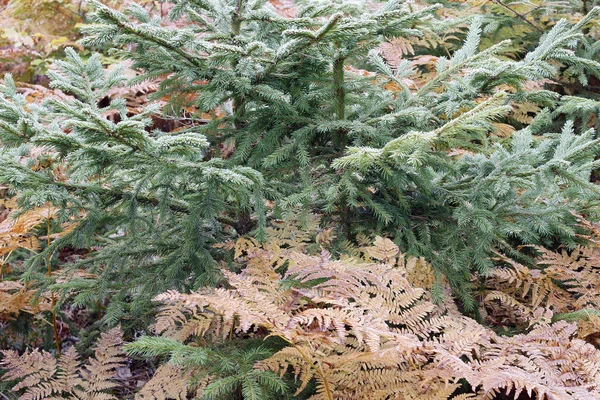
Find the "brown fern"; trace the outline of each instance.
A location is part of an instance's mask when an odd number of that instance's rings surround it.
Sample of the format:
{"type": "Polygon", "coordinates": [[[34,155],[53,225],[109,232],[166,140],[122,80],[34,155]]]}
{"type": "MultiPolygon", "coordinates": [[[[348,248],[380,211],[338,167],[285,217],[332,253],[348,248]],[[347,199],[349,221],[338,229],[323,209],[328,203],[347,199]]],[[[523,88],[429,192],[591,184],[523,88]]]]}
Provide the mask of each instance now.
{"type": "Polygon", "coordinates": [[[43,311],[50,311],[52,307],[51,300],[49,293],[45,293],[40,296],[36,296],[37,291],[28,288],[20,282],[12,281],[4,281],[0,283],[0,321],[4,321],[12,319],[17,316],[22,312],[36,315],[43,311]]]}
{"type": "Polygon", "coordinates": [[[183,400],[187,399],[188,389],[188,382],[191,377],[190,371],[185,372],[179,367],[170,364],[166,364],[159,367],[154,374],[151,380],[147,382],[139,392],[135,396],[135,400],[166,400],[168,399],[183,400]]]}
{"type": "Polygon", "coordinates": [[[546,323],[551,320],[570,319],[577,322],[580,327],[579,337],[586,338],[593,343],[600,334],[600,326],[592,316],[598,317],[597,312],[587,311],[600,309],[600,267],[600,248],[593,240],[590,246],[577,248],[571,251],[552,251],[542,248],[537,248],[539,255],[536,268],[529,268],[512,260],[502,259],[508,266],[495,269],[491,278],[486,279],[487,292],[484,302],[489,319],[500,325],[529,326],[539,323],[546,323]]]}
{"type": "Polygon", "coordinates": [[[35,349],[20,355],[14,350],[8,350],[2,351],[3,359],[0,366],[9,371],[1,378],[5,381],[18,381],[11,390],[16,393],[20,393],[19,400],[48,400],[53,399],[76,400],[105,400],[118,399],[110,391],[117,386],[113,380],[119,367],[123,365],[125,358],[122,354],[122,333],[120,328],[115,328],[102,334],[95,347],[95,357],[89,359],[85,365],[81,367],[76,350],[72,347],[65,352],[58,361],[52,354],[35,349]]]}
{"type": "MultiPolygon", "coordinates": [[[[165,305],[156,323],[157,333],[183,341],[195,337],[205,341],[219,341],[245,335],[260,336],[278,336],[289,344],[271,357],[258,363],[255,368],[274,371],[282,375],[290,371],[298,381],[297,394],[305,390],[310,382],[315,382],[317,389],[311,399],[493,399],[497,395],[510,393],[517,397],[523,392],[540,399],[596,398],[600,393],[596,376],[600,366],[600,352],[577,337],[577,326],[563,321],[551,324],[542,306],[550,300],[557,301],[552,293],[557,290],[536,274],[515,264],[510,268],[498,270],[495,279],[503,279],[536,307],[523,308],[538,319],[537,327],[529,333],[512,337],[502,337],[480,324],[459,314],[453,306],[439,307],[428,301],[426,291],[409,283],[407,276],[420,276],[422,282],[430,283],[432,273],[424,260],[403,257],[389,239],[377,238],[374,245],[361,249],[362,257],[336,260],[326,251],[314,256],[281,247],[276,240],[264,245],[249,241],[228,246],[236,249],[247,267],[240,273],[224,272],[231,287],[186,294],[168,292],[156,297],[165,305]],[[461,382],[469,382],[468,390],[461,382]]],[[[514,306],[526,307],[522,302],[514,306]]]]}

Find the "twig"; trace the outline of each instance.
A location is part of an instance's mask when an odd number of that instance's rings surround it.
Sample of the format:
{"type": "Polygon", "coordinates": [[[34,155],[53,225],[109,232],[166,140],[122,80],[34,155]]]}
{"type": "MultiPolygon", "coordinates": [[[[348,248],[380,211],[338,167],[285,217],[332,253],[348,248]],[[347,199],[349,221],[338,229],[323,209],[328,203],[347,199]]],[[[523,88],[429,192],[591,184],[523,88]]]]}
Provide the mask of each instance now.
{"type": "MultiPolygon", "coordinates": [[[[60,336],[58,331],[56,311],[55,308],[56,304],[56,300],[54,290],[51,291],[52,321],[56,348],[57,350],[57,356],[61,358],[61,345],[60,336]]],[[[51,229],[51,211],[50,206],[48,206],[47,227],[47,246],[50,247],[51,241],[50,235],[51,229]]],[[[47,272],[49,277],[53,276],[52,275],[52,271],[51,260],[52,254],[50,251],[47,256],[47,272]]]]}
{"type": "Polygon", "coordinates": [[[543,32],[543,30],[532,22],[528,20],[525,16],[519,13],[505,4],[503,3],[499,0],[491,0],[494,4],[498,5],[510,12],[540,32],[543,32]]]}

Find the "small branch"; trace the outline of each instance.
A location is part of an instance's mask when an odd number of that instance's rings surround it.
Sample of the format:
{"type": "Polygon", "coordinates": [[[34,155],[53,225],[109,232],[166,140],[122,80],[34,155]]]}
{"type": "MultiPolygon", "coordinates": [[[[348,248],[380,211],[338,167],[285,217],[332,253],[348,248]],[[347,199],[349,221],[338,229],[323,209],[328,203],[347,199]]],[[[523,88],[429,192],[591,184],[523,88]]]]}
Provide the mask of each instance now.
{"type": "Polygon", "coordinates": [[[57,12],[65,11],[71,14],[75,17],[81,18],[82,22],[85,22],[85,20],[80,12],[83,1],[83,0],[79,3],[78,11],[74,11],[72,10],[67,7],[61,6],[60,4],[56,4],[57,12]]]}
{"type": "MultiPolygon", "coordinates": [[[[107,189],[82,185],[69,184],[62,182],[51,182],[62,187],[63,187],[69,191],[82,190],[95,192],[102,196],[112,197],[113,199],[122,200],[127,198],[131,198],[140,203],[145,205],[158,206],[162,203],[160,199],[141,194],[135,194],[128,192],[115,189],[107,189]]],[[[189,206],[183,202],[179,202],[172,200],[166,206],[173,212],[183,214],[189,214],[190,212],[189,206]]],[[[237,230],[238,221],[225,216],[218,216],[214,218],[222,224],[229,226],[237,230]]]]}
{"type": "Polygon", "coordinates": [[[519,18],[534,28],[538,31],[543,33],[543,30],[525,17],[525,15],[519,13],[505,4],[500,1],[502,0],[491,0],[494,4],[498,5],[503,8],[512,13],[519,18]]]}
{"type": "MultiPolygon", "coordinates": [[[[65,189],[70,192],[77,191],[83,191],[96,193],[100,196],[107,196],[119,200],[130,198],[134,199],[140,203],[147,205],[158,206],[162,203],[160,199],[142,194],[137,194],[117,189],[109,189],[96,186],[89,186],[87,185],[55,181],[50,178],[38,174],[24,166],[15,166],[19,170],[29,175],[40,184],[45,185],[54,185],[65,189]]],[[[190,214],[189,206],[185,202],[181,201],[172,200],[168,202],[167,206],[172,212],[184,214],[190,214]]],[[[238,221],[225,216],[218,216],[214,218],[222,224],[230,226],[235,229],[237,225],[238,221]]]]}
{"type": "Polygon", "coordinates": [[[102,6],[104,12],[104,16],[113,22],[117,26],[126,32],[157,44],[179,55],[189,62],[195,67],[199,68],[203,68],[202,60],[183,50],[182,47],[176,46],[166,40],[149,35],[145,32],[129,24],[123,22],[113,14],[113,12],[108,7],[102,6]]]}
{"type": "MultiPolygon", "coordinates": [[[[51,293],[52,319],[52,323],[54,334],[55,344],[57,351],[57,356],[61,358],[61,343],[60,336],[58,330],[56,311],[55,309],[56,303],[56,299],[54,291],[52,289],[51,293]]],[[[51,210],[48,204],[47,227],[47,246],[50,247],[51,243],[51,210]]],[[[47,271],[48,277],[52,277],[52,270],[51,261],[52,253],[48,252],[46,259],[47,265],[47,271]]]]}
{"type": "Polygon", "coordinates": [[[500,49],[509,44],[511,41],[507,39],[500,42],[478,53],[464,61],[451,67],[440,73],[435,78],[431,79],[422,87],[418,91],[415,96],[415,98],[419,98],[434,88],[444,80],[456,72],[469,65],[491,54],[493,54],[500,49]]]}
{"type": "MultiPolygon", "coordinates": [[[[302,51],[321,41],[327,33],[333,29],[342,18],[344,16],[341,14],[335,14],[328,22],[328,23],[319,30],[317,35],[312,39],[304,43],[304,45],[298,48],[293,52],[290,52],[289,55],[297,55],[302,51]]],[[[253,84],[257,84],[263,81],[277,66],[281,62],[287,58],[283,56],[275,59],[259,76],[258,75],[253,84]]]]}
{"type": "Polygon", "coordinates": [[[243,0],[237,0],[236,3],[236,7],[233,15],[231,24],[232,34],[234,37],[239,36],[241,30],[242,12],[243,0]]]}

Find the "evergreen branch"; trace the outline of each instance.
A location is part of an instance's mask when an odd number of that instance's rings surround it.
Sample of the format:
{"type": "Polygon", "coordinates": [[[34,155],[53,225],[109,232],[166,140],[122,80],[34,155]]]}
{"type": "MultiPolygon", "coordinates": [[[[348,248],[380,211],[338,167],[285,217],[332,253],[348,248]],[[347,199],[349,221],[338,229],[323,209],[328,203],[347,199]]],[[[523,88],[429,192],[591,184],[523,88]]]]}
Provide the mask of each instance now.
{"type": "MultiPolygon", "coordinates": [[[[84,191],[97,193],[101,196],[111,197],[115,200],[123,200],[132,199],[141,204],[152,206],[159,206],[164,203],[164,201],[155,197],[142,194],[129,192],[117,189],[108,189],[95,186],[72,184],[61,182],[51,182],[70,191],[84,191]]],[[[166,205],[172,212],[183,214],[190,214],[190,210],[189,205],[182,201],[178,201],[171,199],[166,205]]],[[[216,216],[214,219],[223,224],[235,228],[239,225],[236,220],[223,216],[216,216]]]]}
{"type": "Polygon", "coordinates": [[[430,80],[422,87],[417,91],[416,98],[422,97],[422,96],[430,91],[453,74],[465,67],[478,61],[498,53],[508,46],[512,42],[508,39],[494,45],[475,55],[451,67],[440,73],[434,78],[430,80]]]}
{"type": "Polygon", "coordinates": [[[489,120],[510,111],[510,105],[499,104],[506,98],[506,93],[502,92],[495,93],[495,95],[479,104],[477,106],[470,110],[453,119],[444,125],[434,131],[435,135],[440,136],[447,132],[451,131],[455,128],[470,121],[479,120],[489,120]]]}
{"type": "MultiPolygon", "coordinates": [[[[94,193],[102,197],[107,197],[116,200],[124,200],[131,199],[141,204],[152,206],[159,206],[165,203],[164,200],[143,194],[130,192],[114,188],[105,188],[100,186],[79,184],[53,180],[49,177],[38,174],[25,166],[19,165],[15,165],[12,167],[25,173],[35,180],[38,185],[52,185],[66,189],[69,192],[77,192],[94,193]]],[[[190,214],[191,210],[186,202],[172,199],[167,202],[166,206],[173,212],[183,214],[190,214]]],[[[238,221],[224,216],[216,216],[215,219],[222,224],[230,226],[234,228],[239,227],[238,221]]]]}
{"type": "Polygon", "coordinates": [[[96,0],[90,0],[90,1],[104,17],[111,21],[122,30],[143,39],[161,46],[178,55],[189,62],[195,67],[200,68],[204,68],[203,60],[188,53],[181,48],[174,45],[168,41],[158,37],[151,35],[145,31],[125,22],[117,16],[115,11],[104,5],[96,0]]]}
{"type": "Polygon", "coordinates": [[[325,25],[318,30],[316,34],[309,40],[303,42],[302,46],[294,49],[294,53],[290,51],[283,53],[280,57],[276,57],[266,69],[256,77],[254,82],[255,84],[263,82],[266,77],[279,65],[279,63],[285,60],[287,56],[296,55],[323,40],[328,32],[330,32],[338,23],[343,18],[343,14],[337,13],[331,17],[325,25]]]}

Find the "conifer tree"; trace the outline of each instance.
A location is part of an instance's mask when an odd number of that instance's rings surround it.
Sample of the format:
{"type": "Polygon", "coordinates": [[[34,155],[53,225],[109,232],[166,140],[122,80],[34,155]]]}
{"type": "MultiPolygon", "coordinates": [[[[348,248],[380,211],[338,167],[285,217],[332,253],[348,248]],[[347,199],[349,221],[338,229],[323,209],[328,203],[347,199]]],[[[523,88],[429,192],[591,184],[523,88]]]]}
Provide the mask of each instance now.
{"type": "Polygon", "coordinates": [[[92,1],[96,11],[85,30],[84,45],[111,48],[115,55],[129,60],[139,75],[128,83],[160,79],[155,99],[169,99],[167,106],[148,105],[140,115],[128,116],[122,98],[103,105],[108,89],[125,81],[118,69],[105,73],[96,55],[85,62],[69,49],[67,61],[58,62],[51,76],[53,86],[66,94],[29,106],[8,77],[0,99],[0,140],[3,144],[0,182],[17,191],[24,207],[50,203],[61,209],[57,222],[80,217],[79,226],[27,262],[33,274],[42,259],[63,246],[98,249],[75,266],[99,275],[99,279],[77,279],[58,287],[77,291],[76,304],[85,304],[112,297],[104,320],[114,323],[128,313],[146,311],[150,297],[166,289],[186,290],[218,281],[213,243],[252,230],[259,238],[267,215],[263,199],[275,200],[274,216],[299,205],[321,212],[339,228],[340,243],[359,234],[390,234],[407,254],[428,256],[440,277],[447,276],[466,307],[470,307],[469,271],[489,271],[491,254],[498,249],[512,254],[519,245],[549,243],[557,239],[568,244],[576,241],[576,213],[596,213],[598,189],[587,181],[600,148],[594,133],[567,121],[559,134],[553,119],[573,119],[589,100],[562,96],[543,87],[543,81],[566,72],[585,78],[600,73],[600,64],[577,50],[586,28],[598,13],[596,8],[574,25],[562,20],[540,39],[539,45],[520,58],[505,57],[511,41],[505,40],[482,47],[481,36],[487,21],[475,18],[461,36],[462,43],[446,55],[416,42],[426,41],[453,23],[435,14],[440,5],[421,7],[395,0],[373,5],[370,1],[298,0],[295,16],[280,16],[266,0],[177,0],[169,14],[175,25],[165,25],[134,3],[124,13],[92,1]],[[490,138],[499,122],[509,122],[512,104],[534,104],[538,114],[506,143],[490,138]],[[391,37],[415,42],[414,53],[436,57],[433,70],[403,59],[393,62],[379,46],[391,37]],[[181,118],[183,110],[190,113],[187,129],[167,133],[149,129],[152,116],[161,113],[181,118]],[[235,150],[229,159],[215,158],[217,146],[234,143],[235,150]],[[32,154],[33,170],[21,161],[33,147],[47,150],[32,154]],[[117,120],[104,118],[110,110],[117,110],[117,120]],[[60,164],[67,174],[56,173],[60,164]]]}
{"type": "MultiPolygon", "coordinates": [[[[419,38],[444,27],[447,22],[436,19],[435,6],[418,9],[398,1],[389,1],[376,8],[366,1],[299,1],[295,18],[279,17],[266,1],[240,1],[178,2],[170,17],[192,21],[183,29],[162,28],[136,8],[123,15],[99,4],[94,25],[88,28],[88,44],[136,43],[136,51],[125,54],[143,72],[139,80],[169,73],[161,88],[161,95],[193,94],[193,104],[203,113],[220,106],[229,114],[222,120],[200,127],[213,144],[235,139],[233,162],[255,168],[266,176],[269,189],[279,197],[278,205],[283,208],[301,204],[326,211],[342,228],[342,236],[354,235],[357,229],[388,231],[411,253],[425,255],[457,285],[467,284],[469,270],[488,271],[490,252],[498,246],[508,251],[516,245],[552,241],[557,237],[566,242],[574,241],[574,219],[569,211],[588,211],[596,188],[586,183],[585,174],[595,167],[591,159],[598,149],[591,133],[581,135],[582,152],[568,153],[582,162],[553,160],[552,149],[574,133],[568,123],[560,140],[537,145],[530,135],[553,131],[545,116],[561,102],[558,95],[542,88],[530,90],[527,85],[560,75],[566,68],[582,77],[600,74],[600,64],[574,51],[583,38],[582,31],[599,12],[595,9],[575,25],[560,21],[542,38],[538,46],[517,61],[502,56],[511,48],[508,39],[479,50],[484,20],[473,20],[462,45],[449,57],[439,56],[434,75],[416,89],[405,83],[419,73],[407,60],[392,66],[380,53],[378,45],[388,37],[419,38]],[[517,101],[549,108],[509,146],[498,147],[489,142],[489,133],[495,130],[493,122],[506,116],[517,101]],[[467,149],[476,158],[448,156],[448,148],[467,149]],[[579,177],[574,182],[563,175],[579,177]]],[[[172,96],[176,105],[184,96],[172,96]]]]}
{"type": "Polygon", "coordinates": [[[208,284],[219,280],[210,246],[235,232],[235,223],[227,216],[228,212],[260,208],[263,200],[261,174],[244,166],[229,166],[221,159],[205,159],[205,153],[210,143],[192,128],[170,133],[148,131],[153,115],[161,111],[157,104],[149,104],[140,115],[128,116],[124,100],[118,98],[103,106],[101,102],[109,90],[125,80],[121,68],[105,71],[97,54],[85,61],[69,48],[66,61],[56,61],[56,67],[50,74],[53,86],[65,94],[48,98],[42,104],[29,104],[8,75],[0,89],[0,140],[3,144],[0,180],[17,192],[22,209],[49,204],[60,209],[55,218],[55,224],[76,219],[76,227],[29,260],[29,277],[43,280],[36,267],[62,247],[98,249],[73,267],[99,275],[99,279],[68,279],[67,288],[76,291],[75,304],[88,305],[111,298],[104,319],[114,325],[130,313],[142,315],[152,309],[149,302],[152,296],[169,287],[189,288],[208,284]],[[117,111],[118,123],[105,118],[112,111],[117,111]]]}
{"type": "MultiPolygon", "coordinates": [[[[120,11],[93,0],[84,45],[127,62],[126,66],[104,68],[100,54],[82,55],[69,47],[49,72],[51,87],[43,101],[31,100],[9,74],[0,84],[0,189],[19,199],[17,217],[35,214],[18,237],[44,236],[33,245],[16,244],[0,261],[0,279],[16,259],[26,272],[0,288],[10,303],[3,315],[52,313],[58,362],[49,352],[4,352],[4,379],[19,379],[13,391],[40,398],[57,393],[74,396],[95,382],[93,371],[108,342],[102,337],[92,367],[80,367],[75,350],[62,348],[57,323],[65,304],[87,307],[92,322],[76,333],[84,344],[107,326],[124,325],[127,340],[144,335],[125,349],[162,364],[136,398],[331,398],[386,398],[396,396],[450,399],[502,395],[572,398],[595,395],[600,354],[591,344],[599,335],[596,248],[585,251],[585,239],[597,243],[600,186],[590,181],[600,167],[600,100],[579,89],[600,78],[595,28],[600,9],[581,4],[581,16],[538,23],[532,20],[547,6],[520,15],[521,1],[478,4],[487,15],[457,17],[434,1],[297,0],[284,16],[269,0],[174,0],[168,4],[170,24],[134,3],[120,11]],[[158,86],[149,103],[132,112],[123,88],[149,82],[158,86]],[[506,338],[461,314],[487,313],[495,325],[531,332],[506,338]],[[511,15],[519,21],[515,41],[502,38],[511,15]],[[433,304],[452,290],[459,302],[433,304]],[[472,285],[479,283],[483,304],[475,303],[472,285]],[[74,249],[86,252],[84,256],[60,257],[74,249]],[[75,388],[62,377],[78,378],[75,388]],[[168,128],[155,121],[175,121],[168,128]],[[18,369],[38,359],[32,369],[18,369]],[[503,323],[504,314],[517,322],[503,323]],[[160,312],[152,300],[164,303],[160,312]]],[[[95,392],[107,398],[118,396],[112,370],[121,364],[119,328],[111,330],[110,349],[120,352],[95,392]]]]}

